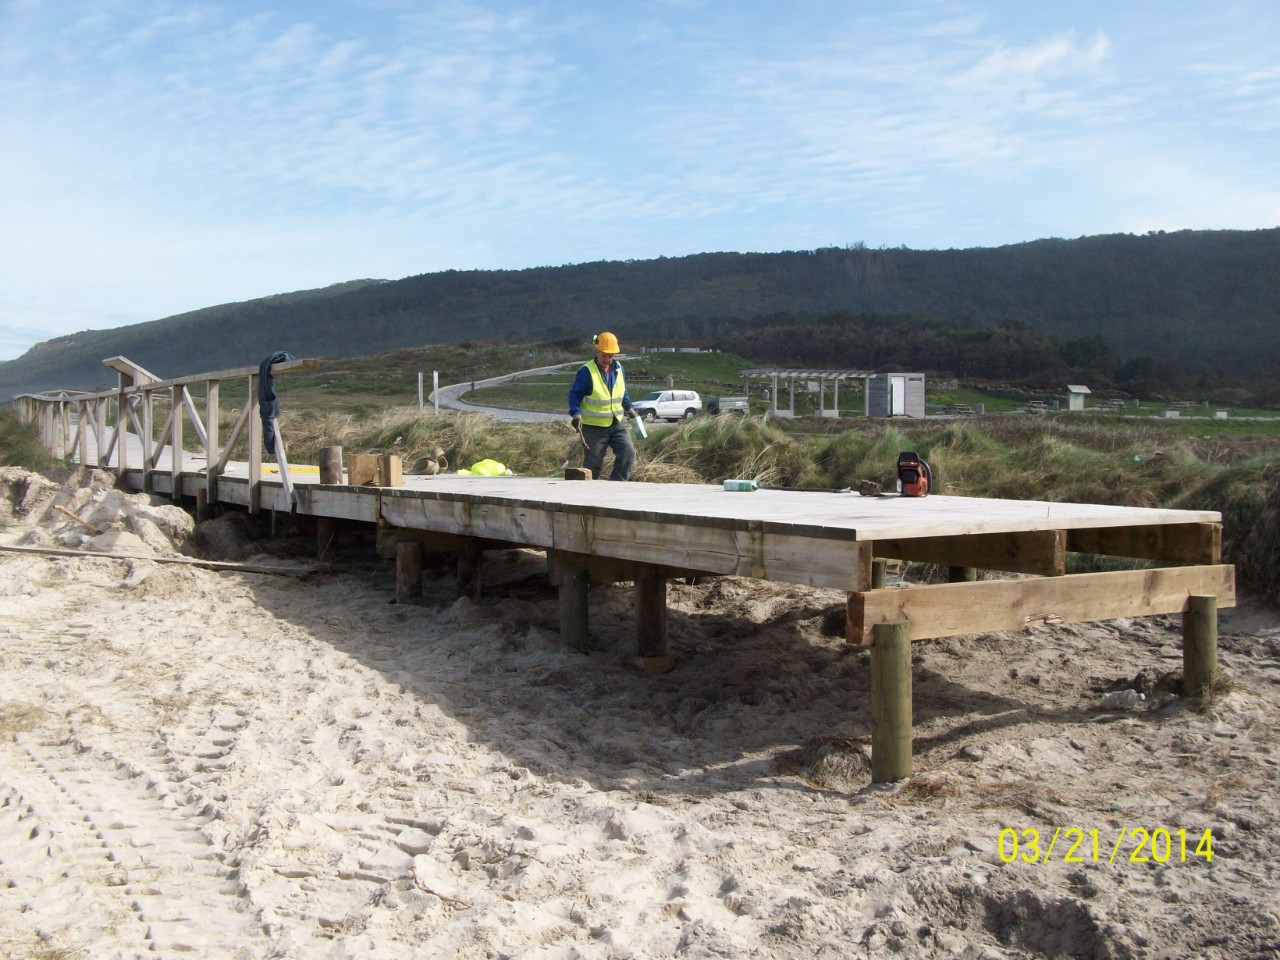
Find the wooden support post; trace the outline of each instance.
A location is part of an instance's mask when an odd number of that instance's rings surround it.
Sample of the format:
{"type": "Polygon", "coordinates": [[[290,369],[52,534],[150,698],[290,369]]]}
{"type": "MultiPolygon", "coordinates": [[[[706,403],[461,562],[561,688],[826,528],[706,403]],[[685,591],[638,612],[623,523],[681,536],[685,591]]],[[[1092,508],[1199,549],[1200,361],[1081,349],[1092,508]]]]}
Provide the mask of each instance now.
{"type": "Polygon", "coordinates": [[[88,403],[81,400],[78,404],[79,454],[79,462],[82,467],[86,466],[88,459],[88,440],[91,427],[90,418],[90,407],[88,403]]]}
{"type": "Polygon", "coordinates": [[[320,484],[339,485],[343,483],[342,446],[328,446],[320,449],[318,457],[320,484]]]}
{"type": "Polygon", "coordinates": [[[885,587],[887,576],[887,561],[884,559],[873,559],[872,563],[871,584],[871,589],[880,589],[885,587]]]}
{"type": "Polygon", "coordinates": [[[335,559],[337,552],[337,520],[329,517],[319,516],[317,520],[317,559],[322,562],[329,562],[335,559]]]}
{"type": "Polygon", "coordinates": [[[638,564],[635,580],[635,606],[637,626],[637,656],[643,669],[650,673],[669,671],[675,664],[669,653],[667,626],[667,582],[663,568],[654,564],[638,564]]]}
{"type": "Polygon", "coordinates": [[[483,544],[475,537],[468,537],[463,541],[458,554],[458,567],[457,574],[459,595],[478,601],[481,597],[482,579],[483,544]]]}
{"type": "Polygon", "coordinates": [[[874,642],[871,652],[872,756],[872,781],[878,783],[892,782],[910,777],[913,772],[912,745],[912,685],[910,624],[904,621],[876,624],[873,631],[874,642]]]}
{"type": "Polygon", "coordinates": [[[1188,597],[1187,606],[1183,614],[1183,695],[1189,698],[1200,697],[1217,676],[1217,596],[1192,596],[1188,597]]]}
{"type": "Polygon", "coordinates": [[[403,541],[397,544],[396,555],[396,595],[398,603],[416,603],[422,596],[423,549],[419,541],[403,541]]]}
{"type": "Polygon", "coordinates": [[[589,644],[588,621],[588,576],[585,567],[567,564],[562,571],[559,589],[560,611],[560,628],[562,644],[569,649],[584,654],[588,652],[589,644]]]}
{"type": "Polygon", "coordinates": [[[953,583],[957,583],[978,582],[978,572],[975,568],[963,566],[953,566],[948,567],[948,582],[953,583]]]}
{"type": "Polygon", "coordinates": [[[201,487],[196,489],[196,505],[195,516],[197,522],[203,522],[211,518],[211,513],[208,506],[208,492],[206,487],[201,487]]]}
{"type": "Polygon", "coordinates": [[[106,448],[106,400],[98,397],[94,402],[95,436],[96,448],[95,465],[103,470],[107,467],[105,452],[106,448]]]}
{"type": "Polygon", "coordinates": [[[172,482],[171,499],[180,502],[182,495],[181,475],[183,466],[184,423],[183,396],[184,386],[175,386],[170,388],[171,402],[171,478],[172,482]]]}
{"type": "Polygon", "coordinates": [[[154,391],[144,389],[142,406],[143,492],[151,492],[150,478],[153,467],[154,451],[154,391]]]}
{"type": "Polygon", "coordinates": [[[216,380],[206,381],[206,416],[205,447],[206,465],[205,488],[205,511],[210,519],[218,502],[218,463],[221,455],[219,425],[220,409],[220,382],[216,380]]]}

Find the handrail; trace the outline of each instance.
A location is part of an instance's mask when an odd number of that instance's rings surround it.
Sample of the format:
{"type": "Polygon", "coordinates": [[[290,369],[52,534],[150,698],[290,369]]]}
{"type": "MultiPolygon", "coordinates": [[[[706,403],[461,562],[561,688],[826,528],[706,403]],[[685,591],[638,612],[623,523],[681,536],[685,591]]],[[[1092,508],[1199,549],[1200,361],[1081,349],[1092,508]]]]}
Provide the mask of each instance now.
{"type": "MultiPolygon", "coordinates": [[[[261,365],[126,385],[95,393],[62,391],[44,394],[27,394],[13,398],[23,422],[38,421],[44,446],[66,458],[79,454],[82,463],[88,459],[88,439],[93,435],[98,467],[106,467],[115,451],[115,469],[119,474],[129,469],[125,438],[131,424],[143,442],[142,468],[144,489],[150,487],[148,476],[156,471],[167,444],[170,454],[171,493],[175,500],[182,496],[183,444],[183,421],[189,418],[205,451],[205,496],[207,504],[217,503],[217,481],[230,459],[232,450],[248,423],[249,511],[254,514],[260,509],[262,470],[262,425],[259,420],[258,383],[261,373],[261,365]],[[233,429],[225,441],[219,438],[219,399],[222,380],[248,379],[248,398],[233,429]],[[151,433],[154,423],[153,408],[158,396],[168,399],[170,409],[157,437],[151,433]],[[188,385],[205,382],[205,415],[203,421],[188,385]],[[77,422],[74,437],[67,440],[72,409],[77,422]],[[141,400],[141,424],[133,400],[141,400]]],[[[319,368],[319,359],[300,359],[271,364],[271,375],[319,368]]],[[[292,492],[282,438],[276,425],[274,449],[286,491],[292,492]]]]}

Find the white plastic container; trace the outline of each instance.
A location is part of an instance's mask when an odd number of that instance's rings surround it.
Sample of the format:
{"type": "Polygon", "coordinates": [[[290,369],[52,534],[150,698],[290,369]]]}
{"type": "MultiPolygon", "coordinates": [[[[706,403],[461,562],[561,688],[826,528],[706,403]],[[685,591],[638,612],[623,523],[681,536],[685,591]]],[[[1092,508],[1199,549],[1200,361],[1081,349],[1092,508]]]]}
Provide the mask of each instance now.
{"type": "Polygon", "coordinates": [[[647,438],[647,430],[641,417],[636,417],[631,419],[635,434],[638,438],[643,439],[647,438]]]}
{"type": "Polygon", "coordinates": [[[1134,709],[1138,704],[1145,702],[1146,698],[1144,694],[1132,689],[1126,689],[1107,693],[1102,698],[1104,708],[1120,710],[1134,709]]]}

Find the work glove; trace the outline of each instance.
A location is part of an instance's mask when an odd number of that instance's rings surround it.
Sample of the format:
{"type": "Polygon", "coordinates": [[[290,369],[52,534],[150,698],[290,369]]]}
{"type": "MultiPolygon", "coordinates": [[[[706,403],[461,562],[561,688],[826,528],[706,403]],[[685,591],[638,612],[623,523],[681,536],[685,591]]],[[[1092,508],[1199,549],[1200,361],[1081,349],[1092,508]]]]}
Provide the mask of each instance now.
{"type": "Polygon", "coordinates": [[[581,427],[581,415],[576,414],[571,417],[571,425],[575,430],[579,430],[581,427]]]}

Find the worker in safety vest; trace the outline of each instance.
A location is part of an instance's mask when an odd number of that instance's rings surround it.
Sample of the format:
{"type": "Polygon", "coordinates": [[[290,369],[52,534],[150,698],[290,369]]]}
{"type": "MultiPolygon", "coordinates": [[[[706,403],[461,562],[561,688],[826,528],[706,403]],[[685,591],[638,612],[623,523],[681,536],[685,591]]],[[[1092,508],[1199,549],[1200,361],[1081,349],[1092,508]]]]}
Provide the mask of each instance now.
{"type": "Polygon", "coordinates": [[[584,445],[583,467],[591,471],[593,479],[598,479],[606,451],[611,449],[615,455],[610,480],[628,481],[635,459],[635,449],[624,419],[636,417],[627,391],[624,371],[615,356],[621,351],[616,336],[610,332],[603,332],[594,337],[595,357],[580,368],[568,393],[568,405],[572,424],[582,437],[584,445]]]}

